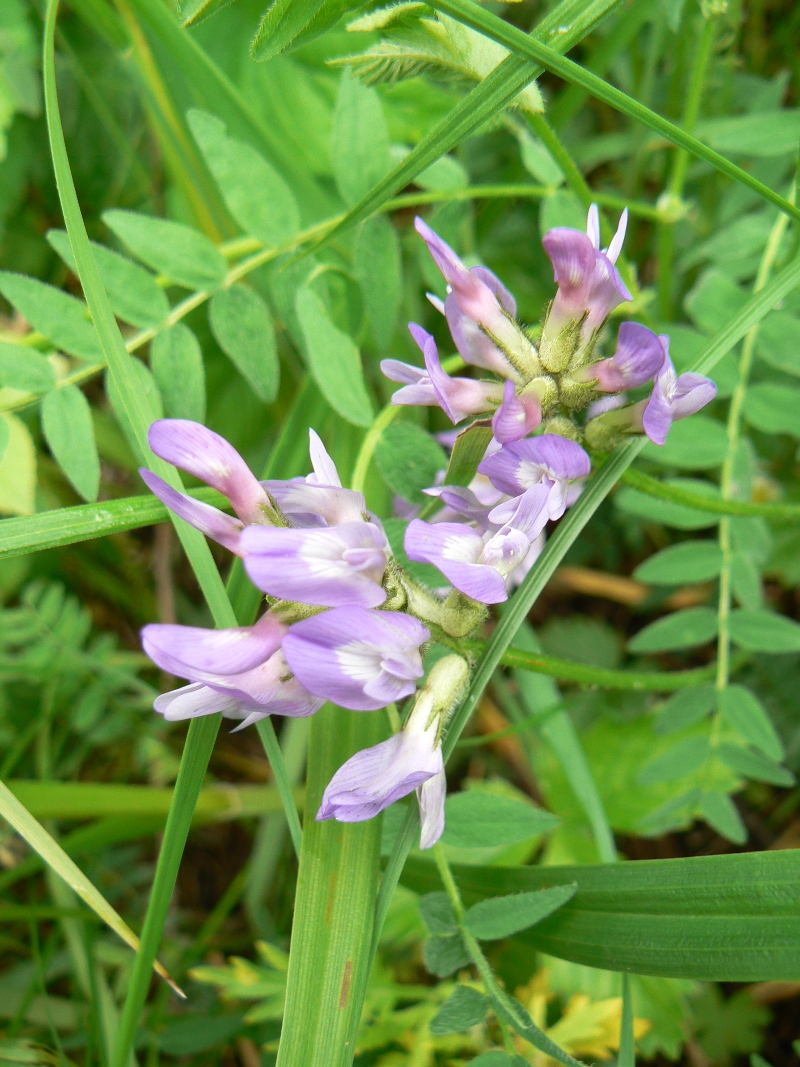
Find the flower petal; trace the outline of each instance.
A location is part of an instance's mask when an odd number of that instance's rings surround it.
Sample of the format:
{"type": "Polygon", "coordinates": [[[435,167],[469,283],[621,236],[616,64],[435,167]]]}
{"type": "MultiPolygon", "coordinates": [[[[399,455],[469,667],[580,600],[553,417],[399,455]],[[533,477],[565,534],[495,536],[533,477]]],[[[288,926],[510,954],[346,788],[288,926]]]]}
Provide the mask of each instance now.
{"type": "Polygon", "coordinates": [[[417,788],[417,795],[420,813],[421,829],[419,849],[424,850],[431,848],[439,839],[444,831],[445,823],[445,805],[447,785],[444,768],[417,788]]]}
{"type": "Polygon", "coordinates": [[[454,587],[473,599],[485,604],[498,603],[508,598],[503,577],[494,567],[479,562],[484,540],[477,532],[462,524],[443,522],[429,524],[421,520],[413,520],[407,528],[405,536],[405,550],[410,560],[432,563],[444,574],[454,587]]]}
{"type": "Polygon", "coordinates": [[[199,683],[194,683],[159,695],[154,702],[154,709],[168,721],[179,721],[211,714],[220,714],[235,718],[240,710],[240,702],[230,696],[219,692],[199,683]]]}
{"type": "Polygon", "coordinates": [[[151,624],[144,627],[141,634],[144,651],[162,669],[182,677],[188,677],[199,670],[205,674],[235,675],[250,670],[269,659],[279,648],[288,627],[268,612],[252,627],[213,630],[204,628],[167,624],[151,624]]]}
{"type": "Polygon", "coordinates": [[[240,455],[224,438],[196,422],[178,419],[163,419],[153,423],[149,428],[148,439],[152,451],[163,459],[201,479],[228,497],[237,515],[246,523],[267,522],[263,508],[269,504],[263,489],[240,455]]]}
{"type": "Polygon", "coordinates": [[[313,475],[309,475],[307,480],[312,484],[342,488],[342,484],[335,464],[326,450],[320,437],[313,429],[309,429],[310,445],[309,449],[313,470],[313,475]]]}
{"type": "Polygon", "coordinates": [[[513,382],[507,381],[504,388],[503,402],[492,418],[492,428],[495,439],[502,444],[522,439],[539,426],[542,418],[541,407],[536,397],[532,395],[522,398],[517,395],[513,382]]]}
{"type": "Polygon", "coordinates": [[[242,527],[241,522],[210,505],[195,499],[173,488],[157,475],[144,468],[140,468],[139,473],[146,485],[170,510],[199,531],[221,544],[235,554],[241,555],[240,536],[242,527]]]}

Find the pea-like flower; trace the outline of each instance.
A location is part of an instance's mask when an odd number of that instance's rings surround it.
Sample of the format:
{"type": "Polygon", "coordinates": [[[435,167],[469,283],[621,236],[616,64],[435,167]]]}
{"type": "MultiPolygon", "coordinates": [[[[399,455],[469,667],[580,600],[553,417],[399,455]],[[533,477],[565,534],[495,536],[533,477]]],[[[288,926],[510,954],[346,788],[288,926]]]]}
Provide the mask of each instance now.
{"type": "Polygon", "coordinates": [[[640,386],[655,378],[663,364],[665,353],[663,339],[647,328],[635,322],[625,322],[620,326],[616,350],[613,357],[586,365],[573,374],[574,379],[585,381],[596,380],[596,387],[600,392],[615,393],[640,386]]]}
{"type": "Polygon", "coordinates": [[[714,382],[700,374],[688,372],[678,376],[668,353],[669,338],[665,336],[661,338],[664,350],[663,364],[656,378],[652,394],[644,407],[641,417],[641,425],[649,439],[660,446],[664,444],[673,422],[694,414],[716,397],[717,388],[714,382]]]}
{"type": "Polygon", "coordinates": [[[414,692],[416,680],[423,674],[420,646],[431,637],[426,627],[414,617],[401,612],[384,612],[355,607],[338,607],[296,623],[283,640],[283,651],[289,666],[299,681],[313,694],[354,710],[377,710],[414,692]]]}
{"type": "Polygon", "coordinates": [[[493,485],[511,498],[495,507],[490,513],[490,519],[498,523],[508,521],[516,506],[515,501],[522,494],[536,486],[541,486],[544,498],[545,521],[559,519],[571,502],[576,480],[587,477],[591,469],[590,457],[578,444],[566,438],[551,433],[511,443],[483,459],[478,468],[479,472],[488,476],[493,485]]]}

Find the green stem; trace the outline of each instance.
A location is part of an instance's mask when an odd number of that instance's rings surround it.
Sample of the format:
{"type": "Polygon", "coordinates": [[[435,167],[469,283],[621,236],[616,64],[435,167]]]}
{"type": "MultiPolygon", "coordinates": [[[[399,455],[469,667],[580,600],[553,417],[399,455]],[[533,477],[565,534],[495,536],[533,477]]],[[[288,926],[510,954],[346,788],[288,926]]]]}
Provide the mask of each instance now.
{"type": "Polygon", "coordinates": [[[293,787],[288,775],[283,755],[271,718],[267,716],[255,725],[261,739],[275,778],[275,783],[282,800],[290,834],[296,855],[299,857],[302,843],[302,830],[294,798],[293,787]]]}
{"type": "MultiPolygon", "coordinates": [[[[708,64],[712,53],[715,26],[712,18],[704,18],[702,30],[696,52],[682,120],[683,129],[688,133],[693,132],[697,121],[708,64]]],[[[668,322],[672,317],[673,271],[675,222],[666,220],[659,225],[657,238],[658,252],[658,298],[661,317],[668,322]]],[[[678,147],[675,152],[672,169],[663,204],[667,211],[675,210],[681,201],[689,163],[690,155],[685,148],[678,147]]]]}
{"type": "Polygon", "coordinates": [[[632,469],[625,472],[621,479],[622,483],[651,496],[698,510],[725,516],[751,516],[790,521],[800,519],[800,504],[777,504],[722,499],[717,497],[710,497],[676,486],[668,485],[641,471],[632,469]]]}

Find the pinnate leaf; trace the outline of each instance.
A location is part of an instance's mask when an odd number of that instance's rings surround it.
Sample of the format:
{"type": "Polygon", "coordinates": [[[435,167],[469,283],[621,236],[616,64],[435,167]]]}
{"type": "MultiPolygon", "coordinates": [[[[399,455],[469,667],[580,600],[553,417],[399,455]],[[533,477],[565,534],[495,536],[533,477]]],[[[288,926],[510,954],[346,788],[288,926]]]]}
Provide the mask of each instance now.
{"type": "Polygon", "coordinates": [[[728,438],[725,428],[719,421],[701,414],[692,418],[674,423],[670,430],[667,440],[662,447],[648,442],[642,451],[643,456],[661,465],[693,470],[711,469],[720,465],[726,456],[728,445],[728,438]]]}
{"type": "Polygon", "coordinates": [[[163,401],[165,413],[169,417],[204,422],[206,409],[205,372],[200,346],[193,332],[182,322],[158,332],[151,346],[151,369],[163,401]]]}
{"type": "MultiPolygon", "coordinates": [[[[151,327],[159,325],[166,317],[169,311],[169,303],[163,290],[157,283],[152,274],[139,265],[116,252],[96,242],[90,243],[100,275],[114,313],[124,321],[140,327],[151,327]]],[[[67,233],[62,230],[50,230],[47,235],[48,241],[71,270],[77,275],[77,269],[67,233]]]]}
{"type": "Polygon", "coordinates": [[[747,839],[747,830],[744,823],[734,802],[727,794],[718,792],[703,793],[698,804],[698,810],[708,824],[722,836],[736,844],[744,844],[747,839]]]}
{"type": "Polygon", "coordinates": [[[241,285],[219,290],[212,298],[209,311],[211,328],[218,343],[260,399],[266,403],[272,403],[277,395],[280,378],[280,367],[273,323],[269,308],[252,288],[241,285]]]}
{"type": "Polygon", "coordinates": [[[752,426],[765,433],[772,434],[784,433],[800,438],[800,419],[798,415],[800,408],[800,388],[784,384],[779,385],[767,382],[761,382],[750,386],[745,397],[743,408],[746,420],[752,426]]]}
{"type": "Polygon", "coordinates": [[[437,473],[447,468],[447,457],[440,445],[420,427],[410,423],[392,423],[382,434],[375,451],[375,458],[384,480],[393,491],[406,500],[419,505],[429,500],[421,491],[434,485],[437,473]]]}
{"type": "Polygon", "coordinates": [[[366,86],[346,70],[342,76],[334,121],[333,144],[333,165],[337,187],[342,197],[348,205],[355,205],[391,168],[388,130],[380,99],[376,90],[366,86]]]}
{"type": "Polygon", "coordinates": [[[463,1032],[482,1022],[489,1008],[489,999],[480,991],[468,986],[460,985],[441,1007],[430,1023],[431,1033],[437,1036],[446,1034],[463,1032]]]}
{"type": "Polygon", "coordinates": [[[94,435],[90,407],[84,395],[76,385],[71,385],[52,390],[43,398],[41,409],[42,425],[45,438],[53,456],[78,494],[87,501],[96,501],[99,488],[100,466],[94,435]]]}
{"type": "Polygon", "coordinates": [[[446,825],[442,840],[445,845],[464,848],[483,848],[514,844],[555,828],[559,821],[556,816],[521,800],[476,789],[451,795],[446,800],[446,825]]]}
{"type": "Polygon", "coordinates": [[[474,905],[466,912],[464,922],[468,930],[477,938],[483,940],[494,940],[510,936],[537,923],[562,906],[574,895],[578,885],[574,883],[536,891],[489,898],[474,905]]]}
{"type": "Polygon", "coordinates": [[[300,225],[300,215],[297,202],[288,184],[269,162],[252,146],[229,136],[222,121],[209,113],[195,109],[188,111],[187,118],[193,134],[233,216],[245,232],[255,237],[269,247],[284,243],[296,234],[300,225]]]}
{"type": "Polygon", "coordinates": [[[421,916],[429,932],[433,935],[443,935],[452,934],[458,932],[458,925],[449,898],[445,892],[435,892],[427,894],[420,899],[419,906],[421,916]]]}
{"type": "Polygon", "coordinates": [[[470,957],[460,933],[450,935],[434,936],[424,944],[423,955],[426,968],[433,974],[443,979],[470,962],[470,957]]]}
{"type": "Polygon", "coordinates": [[[800,651],[800,624],[793,620],[766,610],[756,610],[740,609],[732,612],[729,621],[729,628],[732,639],[743,648],[751,651],[773,653],[788,653],[800,651]]]}
{"type": "Polygon", "coordinates": [[[679,742],[666,752],[645,766],[638,776],[638,780],[641,785],[652,785],[681,779],[701,767],[712,751],[707,737],[688,737],[679,742]]]}
{"type": "Polygon", "coordinates": [[[740,775],[758,781],[764,781],[775,785],[788,787],[794,784],[796,778],[790,771],[754,749],[743,747],[726,742],[718,745],[717,752],[719,757],[731,770],[740,775]]]}
{"type": "Polygon", "coordinates": [[[764,707],[752,692],[742,685],[733,684],[718,693],[718,707],[722,716],[745,740],[759,749],[767,756],[776,761],[782,760],[785,754],[783,745],[764,707]]]}
{"type": "Polygon", "coordinates": [[[213,243],[202,233],[181,223],[121,209],[104,211],[102,218],[107,225],[137,258],[176,283],[191,289],[214,290],[222,281],[226,272],[226,261],[213,243]]]}
{"type": "Polygon", "coordinates": [[[87,307],[84,302],[48,284],[24,275],[0,271],[0,292],[15,307],[31,326],[42,334],[57,348],[79,359],[102,363],[103,357],[94,327],[88,317],[87,307]]]}
{"type": "Polygon", "coordinates": [[[375,215],[363,223],[358,235],[355,248],[355,270],[373,336],[379,349],[385,349],[393,336],[401,295],[401,261],[399,241],[394,226],[382,215],[375,215]]]}
{"type": "Polygon", "coordinates": [[[365,384],[359,350],[349,336],[335,326],[319,296],[306,286],[297,292],[295,306],[303,337],[310,370],[321,391],[334,410],[347,421],[358,426],[369,426],[373,416],[372,403],[365,384]]]}
{"type": "Polygon", "coordinates": [[[55,372],[48,360],[35,350],[27,346],[10,343],[0,343],[0,385],[35,393],[46,392],[55,385],[55,372]]]}
{"type": "Polygon", "coordinates": [[[716,688],[711,685],[704,685],[677,692],[662,705],[654,722],[654,728],[658,733],[665,734],[683,729],[700,721],[708,715],[716,704],[716,688]]]}
{"type": "Polygon", "coordinates": [[[660,585],[678,585],[705,581],[717,577],[722,566],[722,553],[717,543],[710,540],[694,540],[671,546],[658,552],[637,567],[634,573],[634,577],[649,584],[660,585]]]}
{"type": "Polygon", "coordinates": [[[706,607],[696,607],[673,613],[650,624],[636,634],[628,643],[628,648],[633,652],[640,653],[657,652],[694,647],[708,642],[716,635],[718,622],[716,612],[706,607]]]}

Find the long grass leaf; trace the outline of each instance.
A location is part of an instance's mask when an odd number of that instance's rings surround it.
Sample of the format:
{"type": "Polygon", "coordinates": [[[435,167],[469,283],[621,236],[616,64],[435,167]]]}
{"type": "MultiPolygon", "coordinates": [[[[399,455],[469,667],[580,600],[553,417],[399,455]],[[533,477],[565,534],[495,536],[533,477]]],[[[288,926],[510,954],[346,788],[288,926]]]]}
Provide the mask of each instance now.
{"type": "Polygon", "coordinates": [[[667,140],[708,163],[725,175],[746,186],[793,218],[800,220],[800,209],[750,174],[682,129],[574,62],[566,58],[547,44],[523,32],[492,13],[480,8],[470,0],[432,0],[431,6],[438,11],[452,17],[509,49],[516,55],[528,57],[570,83],[582,86],[596,98],[663,135],[667,140]]]}
{"type": "MultiPolygon", "coordinates": [[[[140,949],[140,942],[136,935],[54,839],[29,812],[5,784],[0,781],[0,814],[27,843],[45,862],[123,941],[136,951],[140,949]]],[[[163,967],[153,958],[152,967],[164,978],[174,985],[163,967]]]]}

